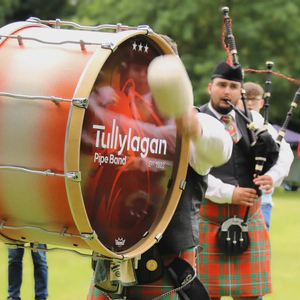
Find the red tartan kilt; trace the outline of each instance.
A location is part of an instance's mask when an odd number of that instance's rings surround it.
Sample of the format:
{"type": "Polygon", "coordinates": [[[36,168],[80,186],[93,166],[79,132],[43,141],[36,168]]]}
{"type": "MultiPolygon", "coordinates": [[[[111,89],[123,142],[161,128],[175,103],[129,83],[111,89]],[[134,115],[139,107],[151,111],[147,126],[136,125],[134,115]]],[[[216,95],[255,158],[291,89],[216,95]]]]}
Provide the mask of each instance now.
{"type": "Polygon", "coordinates": [[[262,214],[259,208],[261,199],[258,199],[255,205],[251,208],[248,222],[250,245],[246,252],[238,256],[229,256],[220,252],[217,243],[217,235],[220,224],[228,218],[236,214],[239,218],[243,218],[245,210],[245,206],[232,205],[228,204],[217,204],[205,199],[202,204],[200,211],[198,220],[200,245],[204,248],[197,258],[196,262],[197,266],[197,276],[203,283],[207,289],[211,297],[231,296],[235,297],[264,295],[271,292],[272,288],[271,284],[270,247],[268,232],[264,222],[262,214]]]}
{"type": "MultiPolygon", "coordinates": [[[[129,300],[149,300],[162,294],[168,292],[174,288],[173,284],[166,271],[165,272],[164,277],[150,284],[137,285],[124,288],[124,296],[127,296],[129,300]]],[[[195,266],[195,256],[196,254],[195,249],[187,249],[178,255],[174,255],[164,256],[163,260],[166,267],[176,256],[178,256],[187,261],[191,266],[195,266]]],[[[108,298],[103,295],[102,291],[94,287],[92,281],[90,287],[86,300],[107,300],[108,298]]],[[[178,300],[180,299],[177,293],[173,292],[163,298],[165,300],[178,300]]]]}
{"type": "MultiPolygon", "coordinates": [[[[200,208],[199,214],[202,218],[207,220],[213,223],[221,224],[229,218],[235,215],[238,217],[243,219],[246,211],[247,207],[243,205],[225,204],[218,204],[211,201],[207,199],[204,199],[200,208]]],[[[261,203],[261,197],[256,200],[253,206],[251,206],[249,210],[249,214],[248,218],[250,218],[259,211],[261,203]]]]}

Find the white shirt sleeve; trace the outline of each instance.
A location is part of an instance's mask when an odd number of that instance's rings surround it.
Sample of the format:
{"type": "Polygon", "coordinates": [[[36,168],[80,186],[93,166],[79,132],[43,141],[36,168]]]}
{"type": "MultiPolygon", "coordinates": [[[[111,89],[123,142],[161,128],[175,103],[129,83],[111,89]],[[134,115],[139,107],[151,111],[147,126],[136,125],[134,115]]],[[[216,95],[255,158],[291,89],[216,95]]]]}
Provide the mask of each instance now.
{"type": "Polygon", "coordinates": [[[219,166],[227,162],[231,156],[233,143],[230,136],[221,123],[216,119],[209,115],[202,113],[198,113],[197,116],[201,124],[202,128],[202,135],[200,139],[195,140],[191,140],[190,151],[190,155],[189,162],[191,166],[197,173],[201,175],[205,175],[209,173],[211,167],[214,166],[214,167],[219,166]]]}
{"type": "Polygon", "coordinates": [[[210,174],[208,176],[208,187],[206,192],[205,197],[216,203],[222,204],[227,203],[231,203],[232,201],[232,197],[235,186],[230,184],[225,183],[223,182],[219,179],[210,174]]]}

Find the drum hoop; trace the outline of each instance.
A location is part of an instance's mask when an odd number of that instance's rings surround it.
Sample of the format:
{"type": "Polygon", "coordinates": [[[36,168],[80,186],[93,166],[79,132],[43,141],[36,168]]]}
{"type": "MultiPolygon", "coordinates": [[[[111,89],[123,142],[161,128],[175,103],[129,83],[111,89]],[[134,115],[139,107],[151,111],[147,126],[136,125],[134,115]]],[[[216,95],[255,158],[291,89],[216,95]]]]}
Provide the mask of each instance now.
{"type": "Polygon", "coordinates": [[[189,152],[189,137],[183,136],[179,139],[177,139],[177,145],[176,149],[180,153],[179,158],[174,164],[172,175],[172,179],[174,175],[174,182],[172,186],[168,191],[165,198],[169,201],[164,201],[163,205],[149,231],[148,235],[143,239],[142,239],[132,247],[122,252],[118,252],[118,254],[122,254],[127,257],[135,257],[142,254],[150,248],[159,241],[173,216],[181,196],[184,187],[182,186],[185,182],[187,170],[188,162],[188,155],[185,154],[189,152]],[[150,242],[146,246],[145,243],[146,240],[150,242]],[[126,254],[130,251],[130,255],[126,254]]]}
{"type": "MultiPolygon", "coordinates": [[[[80,170],[80,160],[79,162],[80,152],[81,133],[85,110],[86,109],[75,106],[71,106],[68,121],[65,145],[65,170],[80,170]]],[[[85,209],[80,182],[76,182],[66,179],[65,182],[69,206],[75,223],[80,233],[81,232],[93,234],[93,230],[87,216],[85,209]]],[[[106,50],[99,47],[91,58],[81,77],[74,93],[74,98],[79,97],[88,98],[95,80],[103,65],[111,52],[110,50],[106,50]]],[[[86,241],[93,249],[96,248],[98,252],[105,256],[112,256],[113,253],[108,250],[106,251],[104,246],[96,240],[86,241]]]]}
{"type": "MultiPolygon", "coordinates": [[[[168,190],[165,197],[169,201],[164,201],[163,205],[150,228],[148,234],[136,244],[125,251],[119,252],[112,252],[107,248],[97,239],[89,239],[85,241],[93,250],[105,256],[120,259],[127,258],[131,258],[141,254],[146,251],[160,239],[171,219],[174,213],[180,198],[182,191],[182,185],[186,176],[188,161],[189,141],[187,137],[177,138],[176,155],[178,159],[174,164],[171,176],[173,180],[172,186],[168,190]]],[[[72,106],[70,110],[65,147],[65,172],[72,171],[80,169],[79,160],[80,162],[80,140],[83,121],[85,111],[81,108],[72,106]]],[[[74,220],[79,232],[92,234],[93,230],[86,213],[80,182],[76,182],[66,179],[65,181],[69,203],[74,220]]],[[[103,66],[111,52],[107,50],[99,48],[92,56],[80,79],[74,94],[74,98],[83,97],[88,98],[92,89],[95,80],[99,72],[103,66]]],[[[157,34],[149,37],[154,41],[168,54],[173,53],[171,47],[162,39],[157,34]]],[[[147,32],[135,31],[122,32],[120,44],[130,38],[137,35],[145,34],[147,32]]]]}

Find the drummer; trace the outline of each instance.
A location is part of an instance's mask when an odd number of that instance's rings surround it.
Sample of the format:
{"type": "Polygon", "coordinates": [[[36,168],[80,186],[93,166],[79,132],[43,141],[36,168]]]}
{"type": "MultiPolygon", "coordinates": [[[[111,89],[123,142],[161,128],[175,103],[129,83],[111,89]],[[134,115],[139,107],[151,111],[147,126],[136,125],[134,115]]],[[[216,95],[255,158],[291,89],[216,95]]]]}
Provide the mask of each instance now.
{"type": "MultiPolygon", "coordinates": [[[[190,137],[190,144],[189,163],[186,180],[186,185],[179,202],[175,213],[170,223],[156,247],[163,258],[164,267],[166,267],[172,262],[175,257],[180,257],[187,261],[192,271],[195,266],[195,258],[197,254],[199,237],[197,221],[197,212],[204,196],[207,185],[207,176],[211,167],[223,164],[229,159],[232,149],[232,143],[230,137],[225,130],[221,123],[210,116],[199,112],[194,107],[189,107],[181,116],[176,119],[178,133],[190,137]]],[[[172,280],[165,271],[161,278],[153,282],[127,287],[123,292],[123,296],[133,300],[138,299],[151,299],[162,294],[165,291],[170,291],[175,288],[172,280]]],[[[203,285],[198,281],[194,280],[193,288],[181,290],[188,299],[199,299],[199,296],[205,293],[203,285]]],[[[91,286],[89,293],[88,299],[107,299],[104,293],[91,286]]],[[[177,106],[174,98],[174,107],[167,107],[171,111],[175,111],[177,106]]],[[[175,292],[171,292],[170,297],[178,294],[175,292]]],[[[177,101],[185,101],[185,99],[180,99],[177,101]]]]}

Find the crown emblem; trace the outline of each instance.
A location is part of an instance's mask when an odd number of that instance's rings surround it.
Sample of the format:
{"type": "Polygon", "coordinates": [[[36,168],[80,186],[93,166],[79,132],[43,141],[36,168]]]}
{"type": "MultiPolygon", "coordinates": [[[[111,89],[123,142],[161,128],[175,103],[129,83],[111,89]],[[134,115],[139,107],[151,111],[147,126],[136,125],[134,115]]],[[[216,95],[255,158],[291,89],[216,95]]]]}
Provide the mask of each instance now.
{"type": "Polygon", "coordinates": [[[119,247],[124,246],[126,241],[126,240],[122,238],[119,238],[115,239],[115,245],[119,247]]]}

